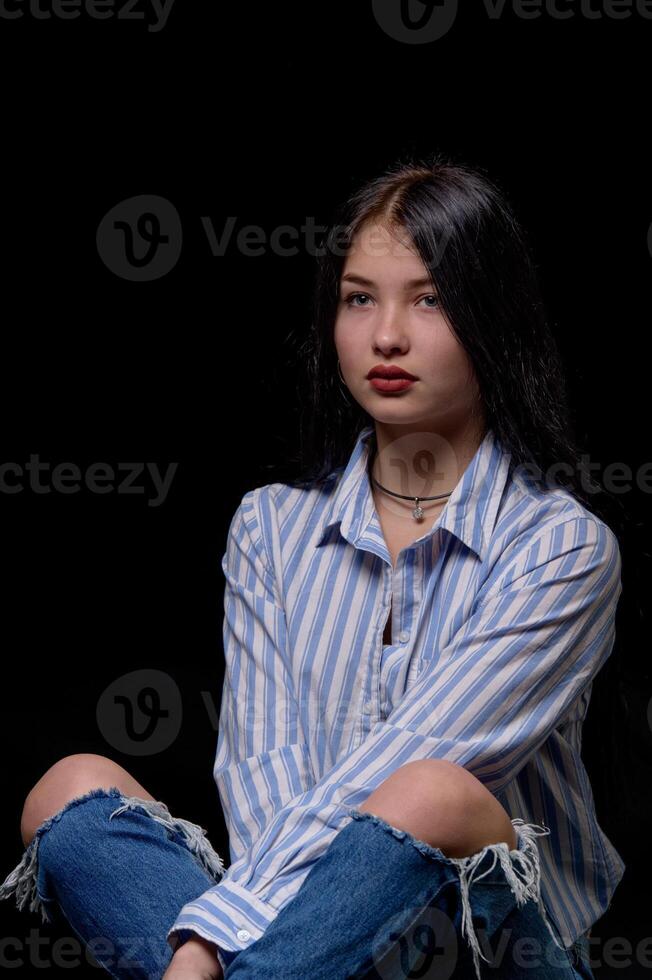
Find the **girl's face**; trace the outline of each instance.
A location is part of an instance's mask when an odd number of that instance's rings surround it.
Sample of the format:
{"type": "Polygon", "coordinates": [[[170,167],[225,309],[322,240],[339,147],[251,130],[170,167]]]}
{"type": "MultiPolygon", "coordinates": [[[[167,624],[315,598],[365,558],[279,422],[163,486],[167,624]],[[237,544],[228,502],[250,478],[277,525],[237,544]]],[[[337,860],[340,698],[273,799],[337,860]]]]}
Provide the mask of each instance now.
{"type": "Polygon", "coordinates": [[[401,230],[390,231],[386,226],[368,223],[361,228],[352,243],[342,271],[334,337],[342,374],[350,392],[365,411],[378,422],[403,424],[418,423],[442,432],[465,422],[478,398],[476,379],[470,359],[456,338],[439,306],[427,269],[401,230]],[[366,375],[377,365],[396,365],[418,378],[403,391],[384,392],[376,390],[366,375]]]}

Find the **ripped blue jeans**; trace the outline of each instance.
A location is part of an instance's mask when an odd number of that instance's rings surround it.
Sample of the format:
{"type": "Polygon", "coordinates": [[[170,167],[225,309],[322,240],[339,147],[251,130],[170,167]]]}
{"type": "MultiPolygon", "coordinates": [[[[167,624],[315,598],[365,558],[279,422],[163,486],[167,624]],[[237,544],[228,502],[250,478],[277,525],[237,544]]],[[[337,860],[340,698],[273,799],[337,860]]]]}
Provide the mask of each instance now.
{"type": "MultiPolygon", "coordinates": [[[[538,856],[535,826],[513,819],[519,846],[510,852],[506,843],[491,845],[466,858],[452,858],[370,813],[351,809],[352,820],[342,828],[308,874],[298,892],[254,943],[239,951],[219,951],[225,980],[402,980],[416,977],[449,980],[491,977],[503,980],[593,980],[585,936],[565,949],[555,926],[549,921],[538,894],[538,856]]],[[[116,978],[162,978],[173,954],[166,937],[181,908],[219,882],[225,867],[200,826],[172,816],[163,802],[124,796],[117,787],[95,789],[70,801],[39,827],[17,866],[0,886],[0,899],[15,894],[18,907],[40,912],[45,922],[66,924],[105,972],[116,978]]]]}

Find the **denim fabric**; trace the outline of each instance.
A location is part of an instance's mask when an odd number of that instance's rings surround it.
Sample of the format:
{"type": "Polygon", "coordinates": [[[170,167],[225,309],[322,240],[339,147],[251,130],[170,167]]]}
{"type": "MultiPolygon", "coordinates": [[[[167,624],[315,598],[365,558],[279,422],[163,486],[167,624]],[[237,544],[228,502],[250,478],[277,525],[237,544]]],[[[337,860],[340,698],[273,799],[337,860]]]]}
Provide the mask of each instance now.
{"type": "MultiPolygon", "coordinates": [[[[555,944],[532,887],[534,844],[529,828],[514,820],[519,849],[509,852],[505,844],[491,846],[467,858],[453,859],[370,813],[352,810],[352,816],[308,874],[299,891],[256,942],[240,952],[224,952],[225,980],[404,980],[408,977],[467,980],[477,976],[514,980],[594,980],[579,941],[566,951],[555,944]]],[[[39,909],[45,921],[67,923],[104,969],[115,978],[161,978],[173,954],[165,937],[183,905],[217,884],[225,868],[199,826],[171,816],[164,803],[123,796],[118,788],[95,789],[71,801],[39,827],[19,864],[0,887],[0,899],[15,893],[19,908],[39,909]]]]}
{"type": "Polygon", "coordinates": [[[202,828],[185,820],[172,818],[164,803],[124,796],[117,787],[95,789],[70,801],[38,828],[19,864],[0,886],[0,899],[15,894],[18,907],[41,913],[42,920],[68,926],[110,976],[118,978],[161,978],[174,952],[165,938],[182,905],[216,884],[225,868],[208,841],[202,828]]]}
{"type": "Polygon", "coordinates": [[[565,950],[552,923],[557,945],[538,906],[533,889],[519,888],[518,869],[529,880],[528,853],[533,854],[532,840],[515,821],[519,850],[509,852],[506,844],[490,846],[466,859],[454,859],[368,812],[352,811],[353,821],[343,827],[319,861],[312,868],[294,899],[285,907],[257,941],[235,956],[225,973],[226,980],[306,980],[405,980],[409,977],[435,980],[471,980],[475,976],[515,980],[594,980],[589,965],[579,957],[579,944],[565,950]],[[468,937],[474,935],[479,943],[478,957],[468,937]]]}

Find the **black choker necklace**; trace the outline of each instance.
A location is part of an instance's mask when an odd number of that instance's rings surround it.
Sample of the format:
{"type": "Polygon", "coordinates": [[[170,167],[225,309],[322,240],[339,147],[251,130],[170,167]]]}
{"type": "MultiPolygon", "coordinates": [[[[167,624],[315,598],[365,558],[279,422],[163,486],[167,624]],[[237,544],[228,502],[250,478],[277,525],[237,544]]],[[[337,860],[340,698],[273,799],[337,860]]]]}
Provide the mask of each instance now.
{"type": "Polygon", "coordinates": [[[443,494],[433,496],[421,497],[400,494],[382,486],[372,474],[371,478],[376,486],[385,492],[391,495],[402,499],[413,500],[415,505],[412,514],[415,521],[421,521],[423,517],[424,513],[420,505],[420,501],[438,500],[448,497],[453,491],[449,491],[443,494]]]}

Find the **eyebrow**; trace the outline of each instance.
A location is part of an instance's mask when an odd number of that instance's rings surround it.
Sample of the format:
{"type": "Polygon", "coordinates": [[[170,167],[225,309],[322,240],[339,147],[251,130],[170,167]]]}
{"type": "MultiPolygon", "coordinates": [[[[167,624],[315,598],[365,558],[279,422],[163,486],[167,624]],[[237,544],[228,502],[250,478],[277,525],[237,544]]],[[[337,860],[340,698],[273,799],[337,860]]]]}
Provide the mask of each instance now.
{"type": "MultiPolygon", "coordinates": [[[[350,273],[342,276],[342,282],[351,282],[370,287],[375,287],[374,281],[357,274],[350,273]]],[[[432,281],[428,276],[409,280],[404,283],[404,289],[406,290],[423,286],[432,286],[432,281]]]]}

